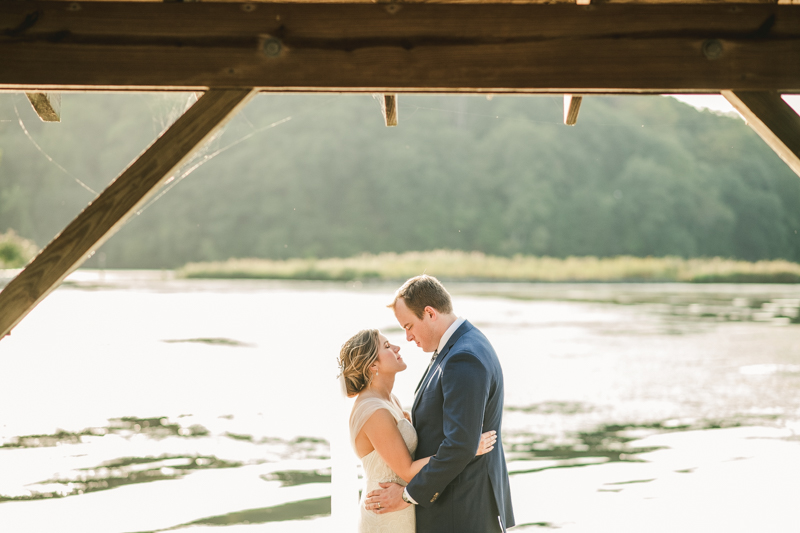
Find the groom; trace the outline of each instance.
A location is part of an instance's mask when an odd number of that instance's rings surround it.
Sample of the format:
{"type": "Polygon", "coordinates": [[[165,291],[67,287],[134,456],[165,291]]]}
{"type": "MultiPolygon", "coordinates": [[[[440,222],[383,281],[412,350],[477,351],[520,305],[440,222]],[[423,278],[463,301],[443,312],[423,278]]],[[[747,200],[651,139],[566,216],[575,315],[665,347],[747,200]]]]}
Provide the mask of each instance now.
{"type": "Polygon", "coordinates": [[[397,511],[412,504],[416,507],[417,533],[483,533],[504,531],[515,524],[511,503],[508,476],[502,444],[486,455],[476,456],[481,434],[495,429],[500,444],[504,393],[502,369],[496,354],[486,337],[470,323],[454,314],[449,293],[436,278],[424,275],[409,279],[397,292],[391,306],[408,340],[413,341],[425,352],[433,352],[431,363],[417,388],[412,411],[413,424],[418,434],[417,457],[433,456],[430,461],[412,480],[406,488],[394,483],[381,484],[382,490],[371,491],[365,502],[366,508],[378,513],[397,511]]]}

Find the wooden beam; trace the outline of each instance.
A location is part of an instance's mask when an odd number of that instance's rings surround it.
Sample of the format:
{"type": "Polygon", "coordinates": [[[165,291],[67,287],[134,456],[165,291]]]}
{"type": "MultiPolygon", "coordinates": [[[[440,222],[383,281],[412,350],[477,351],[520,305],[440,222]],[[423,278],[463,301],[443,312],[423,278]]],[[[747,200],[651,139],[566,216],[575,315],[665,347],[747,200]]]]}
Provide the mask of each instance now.
{"type": "Polygon", "coordinates": [[[170,175],[186,162],[194,150],[201,146],[256,93],[251,90],[211,90],[201,98],[119,176],[50,243],[40,253],[27,267],[0,292],[0,340],[71,273],[99,247],[118,230],[131,215],[156,193],[170,175]]]}
{"type": "Polygon", "coordinates": [[[26,95],[32,106],[42,121],[47,122],[60,122],[61,102],[61,93],[28,92],[26,95]]]}
{"type": "Polygon", "coordinates": [[[247,4],[184,2],[150,3],[100,2],[75,3],[80,9],[70,10],[64,2],[0,2],[0,90],[31,87],[150,90],[204,90],[209,87],[257,87],[268,91],[395,92],[553,93],[638,92],[691,93],[726,89],[800,91],[800,9],[792,5],[761,4],[643,5],[632,4],[552,5],[476,4],[391,4],[271,3],[247,4]]]}
{"type": "Polygon", "coordinates": [[[397,126],[398,122],[397,94],[383,94],[381,102],[382,104],[382,110],[386,126],[389,127],[397,126]]]}
{"type": "MultiPolygon", "coordinates": [[[[715,3],[740,4],[785,4],[800,3],[800,0],[659,0],[603,0],[603,3],[642,4],[692,4],[715,3]]],[[[574,4],[577,0],[392,0],[392,3],[400,5],[405,4],[433,3],[442,4],[503,4],[507,3],[520,4],[574,4]]],[[[242,4],[285,3],[342,3],[342,0],[192,0],[198,2],[218,2],[242,4]]],[[[375,3],[376,0],[346,0],[346,3],[356,4],[365,3],[375,3]]],[[[165,0],[122,0],[129,3],[160,2],[165,0]]],[[[118,1],[120,0],[82,0],[82,3],[89,2],[97,2],[118,1]]],[[[53,0],[55,1],[75,3],[74,0],[53,0]]],[[[246,6],[241,9],[251,10],[255,7],[246,6]]],[[[590,0],[582,0],[589,4],[590,0]]]]}
{"type": "Polygon", "coordinates": [[[800,177],[800,117],[781,97],[779,93],[772,91],[751,92],[747,91],[721,91],[724,96],[745,119],[750,126],[777,154],[800,177]]]}
{"type": "Polygon", "coordinates": [[[576,124],[582,99],[581,95],[564,94],[564,125],[572,126],[576,124]]]}

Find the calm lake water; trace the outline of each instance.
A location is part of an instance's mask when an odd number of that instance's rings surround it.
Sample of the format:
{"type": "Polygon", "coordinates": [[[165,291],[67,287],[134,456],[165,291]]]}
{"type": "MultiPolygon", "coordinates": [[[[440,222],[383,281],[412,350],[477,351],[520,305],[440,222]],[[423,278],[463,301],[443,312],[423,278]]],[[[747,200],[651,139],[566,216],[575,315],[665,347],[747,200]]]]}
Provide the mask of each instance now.
{"type": "MultiPolygon", "coordinates": [[[[44,532],[127,533],[213,529],[214,533],[334,531],[343,527],[337,510],[331,517],[331,498],[343,485],[331,482],[331,446],[346,427],[346,403],[338,394],[335,359],[342,341],[361,328],[378,327],[399,346],[410,368],[399,376],[394,390],[407,407],[429,357],[407,342],[387,307],[395,284],[173,280],[168,273],[78,271],[24,320],[0,345],[0,532],[44,532]]],[[[623,532],[798,531],[796,509],[800,483],[800,287],[756,285],[614,284],[450,284],[457,313],[480,327],[492,341],[503,363],[506,385],[504,433],[518,531],[623,532]]],[[[350,454],[333,445],[335,461],[350,454]]]]}

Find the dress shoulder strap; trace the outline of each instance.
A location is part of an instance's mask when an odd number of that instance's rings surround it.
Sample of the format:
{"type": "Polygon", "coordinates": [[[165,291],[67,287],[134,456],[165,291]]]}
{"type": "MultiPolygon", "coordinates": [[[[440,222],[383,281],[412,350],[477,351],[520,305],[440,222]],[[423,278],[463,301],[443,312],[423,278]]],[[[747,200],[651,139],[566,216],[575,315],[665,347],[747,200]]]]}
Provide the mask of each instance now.
{"type": "Polygon", "coordinates": [[[395,405],[382,399],[373,397],[366,398],[358,398],[353,407],[350,418],[350,438],[352,447],[355,451],[355,439],[369,418],[377,411],[381,409],[387,409],[397,421],[404,418],[401,410],[395,405]]]}

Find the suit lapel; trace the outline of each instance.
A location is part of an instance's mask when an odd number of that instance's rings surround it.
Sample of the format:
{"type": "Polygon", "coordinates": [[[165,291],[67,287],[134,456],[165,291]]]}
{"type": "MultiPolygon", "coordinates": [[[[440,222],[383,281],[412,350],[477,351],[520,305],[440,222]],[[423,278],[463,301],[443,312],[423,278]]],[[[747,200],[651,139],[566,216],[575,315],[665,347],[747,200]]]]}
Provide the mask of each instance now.
{"type": "Polygon", "coordinates": [[[439,354],[431,367],[422,379],[416,391],[414,403],[412,409],[412,417],[418,406],[423,393],[430,383],[437,370],[442,364],[449,353],[451,349],[461,336],[473,327],[466,319],[452,335],[439,354]]]}

